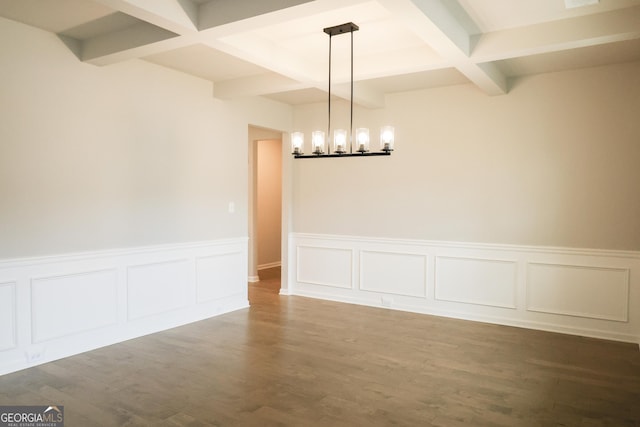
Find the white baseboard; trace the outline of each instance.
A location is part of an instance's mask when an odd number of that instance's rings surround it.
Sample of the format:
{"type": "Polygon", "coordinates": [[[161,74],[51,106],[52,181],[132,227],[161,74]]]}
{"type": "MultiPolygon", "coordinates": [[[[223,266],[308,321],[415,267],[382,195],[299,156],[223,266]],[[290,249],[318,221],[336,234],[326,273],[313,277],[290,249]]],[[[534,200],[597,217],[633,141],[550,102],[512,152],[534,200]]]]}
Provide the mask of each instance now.
{"type": "Polygon", "coordinates": [[[257,266],[257,270],[261,270],[278,267],[281,267],[281,261],[276,261],[278,262],[275,262],[263,264],[257,266]]]}
{"type": "Polygon", "coordinates": [[[167,329],[247,307],[247,238],[123,249],[0,261],[0,375],[151,333],[167,329]]]}
{"type": "Polygon", "coordinates": [[[640,252],[489,244],[408,240],[293,233],[290,237],[289,263],[292,269],[287,294],[484,322],[628,342],[640,343],[640,252]]]}
{"type": "Polygon", "coordinates": [[[248,278],[248,282],[252,283],[256,283],[260,281],[259,276],[249,276],[248,278]]]}

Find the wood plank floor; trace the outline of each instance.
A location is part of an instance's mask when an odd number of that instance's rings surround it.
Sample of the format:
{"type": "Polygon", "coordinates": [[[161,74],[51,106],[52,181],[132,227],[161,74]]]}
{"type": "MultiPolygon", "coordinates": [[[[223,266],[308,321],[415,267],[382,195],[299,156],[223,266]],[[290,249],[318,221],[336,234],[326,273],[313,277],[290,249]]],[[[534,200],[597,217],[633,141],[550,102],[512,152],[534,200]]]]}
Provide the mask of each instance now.
{"type": "Polygon", "coordinates": [[[251,308],[97,350],[0,377],[0,405],[17,404],[25,405],[64,404],[67,427],[118,426],[547,426],[640,426],[640,351],[633,345],[295,297],[279,297],[279,278],[275,275],[250,287],[251,308]]]}

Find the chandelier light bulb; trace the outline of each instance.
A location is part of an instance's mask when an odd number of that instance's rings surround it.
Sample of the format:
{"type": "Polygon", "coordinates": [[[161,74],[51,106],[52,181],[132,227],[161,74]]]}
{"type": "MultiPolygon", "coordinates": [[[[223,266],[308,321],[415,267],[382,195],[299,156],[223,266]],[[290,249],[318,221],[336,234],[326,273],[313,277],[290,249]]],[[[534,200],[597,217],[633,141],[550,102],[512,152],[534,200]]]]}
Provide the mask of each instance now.
{"type": "Polygon", "coordinates": [[[358,146],[357,151],[361,153],[368,152],[369,150],[369,145],[370,141],[369,130],[368,128],[358,128],[356,131],[356,139],[358,146]]]}
{"type": "Polygon", "coordinates": [[[386,152],[393,151],[394,141],[394,128],[391,126],[385,126],[381,129],[380,138],[381,150],[386,152]]]}
{"type": "Polygon", "coordinates": [[[292,153],[295,155],[299,155],[303,154],[304,136],[305,135],[301,132],[292,132],[291,137],[292,153]]]}
{"type": "Polygon", "coordinates": [[[313,132],[312,133],[312,142],[313,154],[319,155],[324,153],[325,145],[325,135],[323,131],[315,131],[313,132]]]}
{"type": "Polygon", "coordinates": [[[341,154],[346,152],[347,142],[347,131],[342,129],[337,129],[334,133],[334,152],[341,154]]]}

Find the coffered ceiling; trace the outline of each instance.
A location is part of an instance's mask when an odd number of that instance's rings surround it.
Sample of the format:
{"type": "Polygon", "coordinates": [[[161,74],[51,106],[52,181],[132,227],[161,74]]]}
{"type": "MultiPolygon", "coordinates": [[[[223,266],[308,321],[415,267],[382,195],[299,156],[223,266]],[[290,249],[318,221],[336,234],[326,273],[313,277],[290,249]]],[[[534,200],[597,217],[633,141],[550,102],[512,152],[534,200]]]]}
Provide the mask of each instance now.
{"type": "MultiPolygon", "coordinates": [[[[591,5],[572,7],[592,0],[425,0],[0,0],[0,16],[53,32],[82,61],[101,67],[133,59],[140,59],[210,80],[214,83],[214,95],[222,99],[258,95],[295,105],[326,100],[329,38],[322,29],[352,21],[361,28],[354,35],[355,102],[368,107],[382,107],[387,93],[467,83],[472,83],[489,96],[506,95],[514,79],[532,74],[640,60],[640,0],[602,0],[591,5]]],[[[333,37],[333,93],[347,97],[349,77],[349,35],[333,37]]]]}

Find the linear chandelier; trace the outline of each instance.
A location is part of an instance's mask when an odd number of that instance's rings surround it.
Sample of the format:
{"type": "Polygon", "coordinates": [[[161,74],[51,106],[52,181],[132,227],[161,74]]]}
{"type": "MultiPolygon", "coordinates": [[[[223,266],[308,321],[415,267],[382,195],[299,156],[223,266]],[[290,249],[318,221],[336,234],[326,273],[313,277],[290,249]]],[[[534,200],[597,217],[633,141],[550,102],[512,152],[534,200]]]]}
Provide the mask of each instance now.
{"type": "Polygon", "coordinates": [[[319,158],[375,156],[390,155],[394,147],[394,129],[391,125],[382,127],[380,134],[380,151],[369,151],[370,137],[368,128],[356,128],[354,139],[353,124],[353,88],[354,84],[353,73],[353,32],[358,31],[359,27],[350,21],[349,23],[323,29],[324,33],[329,34],[329,67],[328,90],[328,117],[327,138],[331,132],[331,49],[333,36],[347,33],[351,33],[351,63],[350,94],[350,126],[349,131],[342,129],[336,129],[334,133],[331,152],[325,153],[325,132],[319,130],[313,131],[311,136],[312,154],[304,155],[304,134],[300,132],[292,132],[291,137],[292,153],[295,158],[319,158]],[[354,142],[357,148],[354,153],[354,142]]]}

